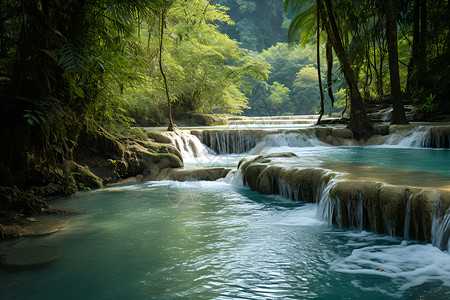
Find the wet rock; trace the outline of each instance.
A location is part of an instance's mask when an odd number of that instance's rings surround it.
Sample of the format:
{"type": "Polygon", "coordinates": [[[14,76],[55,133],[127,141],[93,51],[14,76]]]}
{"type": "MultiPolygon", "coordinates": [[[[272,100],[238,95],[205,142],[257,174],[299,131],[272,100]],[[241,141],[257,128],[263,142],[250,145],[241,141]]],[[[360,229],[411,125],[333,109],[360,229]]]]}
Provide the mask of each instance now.
{"type": "Polygon", "coordinates": [[[51,246],[33,246],[35,247],[16,248],[16,247],[8,249],[2,254],[0,261],[2,265],[9,267],[30,267],[37,266],[49,263],[57,259],[60,255],[61,251],[59,248],[51,246]]]}
{"type": "Polygon", "coordinates": [[[146,131],[148,137],[158,143],[171,144],[172,142],[171,138],[161,132],[153,131],[146,131]]]}
{"type": "Polygon", "coordinates": [[[172,180],[183,181],[197,180],[216,181],[217,179],[224,178],[232,170],[229,168],[216,167],[218,168],[197,169],[193,170],[177,169],[173,169],[168,178],[172,180]]]}
{"type": "MultiPolygon", "coordinates": [[[[295,163],[301,159],[287,154],[279,154],[242,159],[239,164],[244,177],[244,181],[250,188],[263,194],[281,194],[293,199],[309,202],[329,201],[328,206],[332,210],[327,212],[331,222],[343,228],[351,227],[395,236],[399,236],[429,242],[433,241],[433,231],[442,223],[446,222],[444,217],[450,212],[450,192],[443,190],[439,190],[388,184],[381,182],[366,180],[350,179],[353,175],[349,176],[322,168],[303,167],[300,163],[295,163]],[[278,160],[275,156],[289,158],[288,160],[278,160]]],[[[441,249],[445,250],[450,236],[450,226],[444,227],[446,231],[440,233],[442,245],[441,249]]]]}
{"type": "Polygon", "coordinates": [[[69,162],[68,164],[68,168],[70,168],[70,171],[76,182],[77,182],[78,188],[82,189],[87,188],[102,188],[103,186],[103,180],[99,177],[92,173],[87,166],[81,166],[75,162],[69,162]]]}

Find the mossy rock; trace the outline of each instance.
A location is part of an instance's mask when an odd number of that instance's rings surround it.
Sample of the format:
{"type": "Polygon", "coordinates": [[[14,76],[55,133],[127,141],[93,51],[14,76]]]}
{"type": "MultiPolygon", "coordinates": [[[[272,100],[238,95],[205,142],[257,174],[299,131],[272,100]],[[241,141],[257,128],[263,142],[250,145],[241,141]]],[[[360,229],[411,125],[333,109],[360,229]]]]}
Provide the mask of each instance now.
{"type": "Polygon", "coordinates": [[[80,134],[78,141],[78,146],[74,150],[74,157],[77,162],[82,162],[83,158],[87,156],[97,156],[106,158],[117,159],[122,159],[125,151],[125,146],[116,138],[100,126],[95,125],[95,126],[84,128],[80,134]]]}
{"type": "Polygon", "coordinates": [[[72,175],[76,182],[79,189],[94,188],[102,188],[103,186],[103,180],[91,172],[88,167],[84,166],[77,166],[77,168],[72,171],[72,175]]]}

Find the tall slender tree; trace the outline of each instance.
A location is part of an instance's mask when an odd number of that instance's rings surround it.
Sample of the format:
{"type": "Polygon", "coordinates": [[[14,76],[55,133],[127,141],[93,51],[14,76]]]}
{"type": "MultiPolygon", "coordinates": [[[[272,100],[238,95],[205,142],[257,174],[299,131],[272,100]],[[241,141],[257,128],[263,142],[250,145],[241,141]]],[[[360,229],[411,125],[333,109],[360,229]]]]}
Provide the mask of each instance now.
{"type": "MultiPolygon", "coordinates": [[[[341,39],[341,35],[334,14],[334,7],[331,0],[324,0],[325,6],[319,1],[315,1],[315,4],[320,6],[322,8],[314,10],[319,13],[330,44],[335,51],[336,55],[340,62],[342,71],[350,91],[351,104],[350,119],[348,128],[351,129],[355,137],[359,139],[361,138],[365,139],[372,135],[372,123],[368,118],[364,104],[356,82],[355,75],[350,62],[348,56],[341,39]]],[[[290,25],[289,34],[293,35],[293,32],[302,30],[301,27],[307,25],[301,22],[307,22],[311,20],[311,18],[306,17],[306,13],[311,14],[312,10],[308,9],[294,18],[290,25]]],[[[295,8],[304,8],[304,4],[314,5],[314,1],[307,1],[307,2],[299,0],[285,0],[285,11],[289,5],[295,8]]]]}
{"type": "Polygon", "coordinates": [[[317,36],[316,47],[317,63],[318,79],[320,94],[321,104],[321,108],[317,124],[320,124],[322,118],[324,114],[324,95],[322,85],[321,73],[320,62],[320,17],[321,4],[320,0],[317,0],[316,6],[317,20],[317,36]]]}
{"type": "Polygon", "coordinates": [[[396,0],[385,0],[386,24],[386,33],[388,45],[389,68],[390,74],[391,92],[391,96],[393,107],[391,122],[393,124],[408,124],[405,114],[402,97],[402,93],[400,87],[400,81],[398,59],[397,33],[396,14],[396,0]]]}
{"type": "Polygon", "coordinates": [[[169,120],[168,131],[174,131],[176,127],[175,126],[173,122],[172,115],[172,107],[167,80],[167,78],[163,69],[162,62],[163,43],[164,33],[164,29],[165,25],[166,15],[168,8],[165,4],[160,13],[160,29],[159,52],[159,67],[161,74],[163,78],[166,96],[167,100],[168,108],[168,118],[169,120]]]}
{"type": "Polygon", "coordinates": [[[322,17],[325,21],[324,22],[327,34],[339,60],[346,80],[350,90],[351,101],[350,122],[347,128],[351,129],[356,138],[360,139],[361,138],[365,139],[372,135],[372,122],[368,119],[365,107],[355,79],[353,70],[348,59],[348,57],[341,40],[340,34],[334,15],[333,6],[330,0],[324,0],[326,7],[326,16],[324,10],[322,10],[322,17]]]}

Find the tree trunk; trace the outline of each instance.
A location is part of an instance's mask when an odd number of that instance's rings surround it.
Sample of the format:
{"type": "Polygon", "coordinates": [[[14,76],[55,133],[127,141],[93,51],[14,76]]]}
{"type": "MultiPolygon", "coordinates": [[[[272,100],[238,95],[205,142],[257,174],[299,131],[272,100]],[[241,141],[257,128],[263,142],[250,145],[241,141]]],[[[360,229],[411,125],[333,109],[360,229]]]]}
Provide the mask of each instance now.
{"type": "Polygon", "coordinates": [[[324,114],[324,97],[322,83],[321,77],[320,60],[320,18],[321,4],[320,0],[317,0],[316,6],[317,8],[317,42],[316,46],[317,62],[318,78],[319,86],[321,101],[321,107],[320,114],[317,123],[319,125],[324,114]]]}
{"type": "Polygon", "coordinates": [[[351,129],[356,139],[368,139],[372,134],[372,124],[367,115],[361,95],[359,92],[354,76],[353,71],[348,60],[347,54],[342,44],[336,22],[333,13],[331,0],[325,0],[328,16],[328,22],[324,22],[326,25],[326,30],[338,58],[342,66],[345,78],[350,90],[351,98],[351,103],[350,122],[347,128],[351,129]]]}
{"type": "Polygon", "coordinates": [[[395,0],[386,0],[385,4],[386,18],[387,16],[386,27],[386,34],[388,46],[389,68],[390,73],[391,95],[392,102],[393,106],[393,110],[392,115],[391,124],[408,124],[405,114],[400,86],[399,68],[398,61],[397,33],[396,20],[396,9],[395,0]]]}
{"type": "Polygon", "coordinates": [[[427,0],[420,0],[420,31],[418,49],[418,57],[417,61],[418,65],[418,88],[422,87],[426,88],[427,58],[426,60],[427,55],[426,50],[427,52],[427,0]]]}
{"type": "Polygon", "coordinates": [[[168,116],[169,120],[168,131],[174,131],[175,129],[172,118],[172,114],[171,101],[166,76],[163,70],[162,63],[162,56],[164,27],[165,19],[165,13],[164,8],[161,12],[160,29],[160,34],[159,55],[159,65],[161,74],[164,82],[166,95],[168,103],[168,116]]]}
{"type": "Polygon", "coordinates": [[[410,96],[412,91],[418,89],[418,46],[420,42],[420,9],[419,4],[420,6],[419,0],[415,0],[413,8],[413,32],[412,51],[409,66],[408,68],[407,85],[406,91],[410,96]]]}
{"type": "Polygon", "coordinates": [[[328,95],[330,99],[332,107],[334,104],[334,96],[332,90],[332,76],[333,64],[333,60],[332,45],[328,38],[327,39],[326,46],[326,50],[327,70],[327,85],[328,95]]]}

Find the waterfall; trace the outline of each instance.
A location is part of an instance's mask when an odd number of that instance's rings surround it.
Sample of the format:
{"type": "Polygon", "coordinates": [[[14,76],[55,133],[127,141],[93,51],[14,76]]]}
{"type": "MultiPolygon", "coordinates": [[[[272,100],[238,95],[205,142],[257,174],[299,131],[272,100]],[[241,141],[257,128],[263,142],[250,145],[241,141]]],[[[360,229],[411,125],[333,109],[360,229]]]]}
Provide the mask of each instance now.
{"type": "Polygon", "coordinates": [[[364,218],[363,220],[364,215],[363,200],[362,194],[359,190],[358,195],[359,200],[358,213],[358,230],[361,231],[364,229],[364,218]]]}
{"type": "Polygon", "coordinates": [[[238,169],[230,171],[225,178],[222,178],[217,181],[219,181],[227,183],[233,185],[243,185],[244,181],[243,173],[239,167],[238,169]]]}
{"type": "Polygon", "coordinates": [[[406,127],[400,126],[392,126],[388,135],[374,138],[375,143],[373,144],[396,145],[402,147],[413,147],[436,148],[450,148],[450,131],[448,126],[441,126],[437,127],[423,126],[406,127]]]}
{"type": "Polygon", "coordinates": [[[183,131],[177,131],[175,132],[164,132],[163,135],[167,136],[171,140],[173,145],[179,150],[185,160],[186,159],[200,157],[208,157],[208,149],[200,141],[197,137],[187,132],[183,131]]]}
{"type": "MultiPolygon", "coordinates": [[[[292,116],[278,116],[256,117],[248,117],[236,119],[229,118],[229,125],[290,125],[297,124],[312,125],[316,123],[319,116],[317,115],[294,115],[292,116]]],[[[332,117],[328,119],[333,119],[332,117]]]]}
{"type": "Polygon", "coordinates": [[[424,144],[425,147],[434,148],[444,148],[449,149],[450,147],[450,134],[448,131],[446,132],[445,128],[434,128],[431,130],[431,134],[430,136],[427,140],[425,146],[424,144]]]}
{"type": "Polygon", "coordinates": [[[323,146],[328,144],[319,141],[316,136],[315,131],[308,131],[310,132],[290,133],[283,133],[271,134],[264,136],[260,142],[254,147],[251,153],[255,155],[268,153],[272,148],[281,147],[304,147],[323,146]]]}
{"type": "Polygon", "coordinates": [[[222,154],[243,153],[247,152],[253,148],[260,141],[261,137],[257,134],[252,131],[249,132],[245,130],[206,130],[201,133],[199,137],[202,142],[208,147],[214,151],[218,154],[222,154]]]}
{"type": "Polygon", "coordinates": [[[288,199],[293,200],[298,200],[298,193],[295,193],[295,192],[291,185],[287,183],[287,182],[280,178],[275,178],[272,180],[276,181],[276,184],[278,188],[278,194],[279,194],[288,199]]]}
{"type": "Polygon", "coordinates": [[[414,194],[411,193],[408,199],[405,212],[404,229],[404,237],[403,235],[404,240],[408,240],[409,238],[410,219],[411,213],[411,209],[412,201],[414,194]]]}
{"type": "Polygon", "coordinates": [[[428,141],[431,136],[431,131],[429,127],[421,126],[401,130],[398,128],[394,128],[394,131],[391,133],[389,135],[384,143],[386,145],[397,145],[403,147],[426,147],[428,141]]]}
{"type": "Polygon", "coordinates": [[[447,209],[444,215],[440,221],[440,211],[441,209],[439,200],[435,203],[434,209],[432,227],[431,233],[432,235],[432,242],[433,246],[440,248],[442,250],[450,250],[450,208],[447,209]]]}
{"type": "Polygon", "coordinates": [[[206,130],[199,132],[195,132],[203,144],[214,151],[218,154],[227,154],[251,152],[253,154],[259,154],[264,153],[271,148],[282,147],[304,147],[323,146],[328,144],[319,141],[314,130],[310,130],[291,132],[252,130],[206,130]]]}
{"type": "Polygon", "coordinates": [[[333,200],[330,196],[330,192],[332,188],[336,185],[337,181],[330,180],[326,185],[324,181],[320,186],[318,194],[318,209],[317,213],[319,218],[327,221],[331,227],[333,220],[335,212],[335,208],[337,203],[338,202],[333,200]]]}

